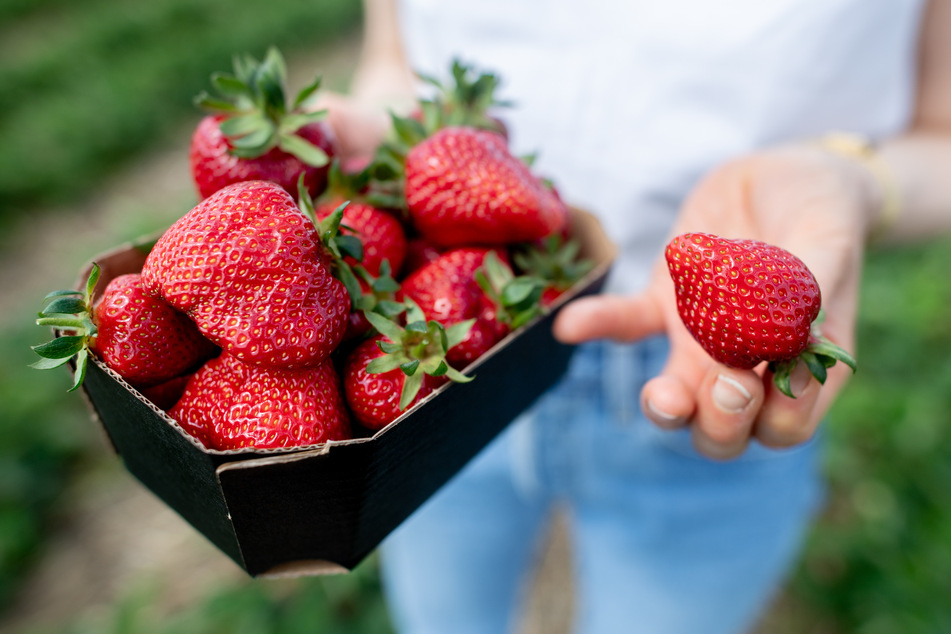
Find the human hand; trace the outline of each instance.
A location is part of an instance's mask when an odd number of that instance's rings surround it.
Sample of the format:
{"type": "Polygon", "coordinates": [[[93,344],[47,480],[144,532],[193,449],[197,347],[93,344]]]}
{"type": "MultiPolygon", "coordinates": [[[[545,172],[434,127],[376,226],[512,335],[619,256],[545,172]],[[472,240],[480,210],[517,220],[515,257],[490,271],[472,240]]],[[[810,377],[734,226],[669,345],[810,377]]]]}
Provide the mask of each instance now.
{"type": "Polygon", "coordinates": [[[337,155],[344,161],[370,157],[388,130],[390,119],[386,110],[382,107],[351,96],[333,92],[323,92],[309,105],[313,110],[327,110],[326,120],[334,132],[337,155]]]}
{"type": "MultiPolygon", "coordinates": [[[[819,384],[801,362],[792,373],[791,384],[795,399],[784,395],[774,386],[764,364],[752,370],[738,370],[715,362],[690,335],[678,316],[672,280],[661,256],[645,292],[635,296],[604,295],[580,299],[565,306],[554,324],[555,337],[570,343],[605,338],[628,342],[663,332],[669,336],[671,353],[662,373],[645,384],[640,398],[645,415],[660,427],[675,428],[690,424],[695,445],[700,452],[715,459],[728,459],[741,454],[753,437],[769,447],[790,447],[808,440],[851,373],[842,363],[830,369],[824,386],[819,384]]],[[[852,349],[863,247],[870,218],[878,205],[875,184],[863,166],[817,147],[795,146],[760,153],[726,164],[702,180],[683,205],[671,235],[700,231],[731,238],[750,238],[780,246],[802,259],[819,282],[825,316],[822,335],[848,350],[852,349]]]]}

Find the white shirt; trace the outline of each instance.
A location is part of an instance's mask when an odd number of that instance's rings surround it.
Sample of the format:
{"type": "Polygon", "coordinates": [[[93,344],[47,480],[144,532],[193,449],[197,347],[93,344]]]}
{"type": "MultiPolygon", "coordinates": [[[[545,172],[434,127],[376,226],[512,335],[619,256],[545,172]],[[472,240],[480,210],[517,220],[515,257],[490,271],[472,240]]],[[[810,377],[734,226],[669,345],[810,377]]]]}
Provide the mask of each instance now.
{"type": "Polygon", "coordinates": [[[877,138],[891,136],[907,125],[913,102],[917,35],[924,0],[401,0],[403,39],[412,69],[444,78],[454,57],[499,75],[503,82],[499,97],[515,104],[500,114],[509,126],[512,148],[516,154],[538,153],[535,171],[555,182],[566,201],[596,213],[621,252],[608,287],[617,293],[640,289],[667,240],[670,226],[683,197],[706,171],[733,157],[785,141],[814,137],[833,130],[849,130],[877,138]]]}

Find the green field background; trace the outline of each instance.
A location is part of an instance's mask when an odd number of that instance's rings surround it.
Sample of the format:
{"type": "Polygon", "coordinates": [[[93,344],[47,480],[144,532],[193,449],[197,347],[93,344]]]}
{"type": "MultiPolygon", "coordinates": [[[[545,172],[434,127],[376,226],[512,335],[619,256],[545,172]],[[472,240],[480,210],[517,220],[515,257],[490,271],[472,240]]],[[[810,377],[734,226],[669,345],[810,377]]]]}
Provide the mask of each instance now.
{"type": "MultiPolygon", "coordinates": [[[[892,634],[951,632],[951,319],[951,241],[943,237],[923,246],[871,250],[863,285],[858,350],[860,369],[825,424],[825,467],[830,488],[826,508],[791,579],[761,629],[766,632],[892,634]]],[[[260,56],[269,45],[278,45],[288,57],[326,51],[359,36],[360,2],[348,0],[272,0],[264,4],[247,0],[85,0],[0,0],[0,244],[13,246],[63,215],[85,210],[112,173],[163,149],[196,123],[199,115],[190,101],[214,70],[229,70],[233,54],[247,52],[260,56]]],[[[27,371],[31,345],[44,340],[26,312],[0,315],[6,334],[0,343],[0,531],[0,611],[16,609],[20,585],[46,554],[47,536],[64,519],[57,513],[72,482],[116,459],[104,452],[78,395],[67,395],[65,375],[27,371]]],[[[172,615],[155,616],[150,590],[132,590],[104,614],[24,631],[132,633],[203,632],[387,632],[390,624],[382,602],[375,558],[350,575],[279,583],[252,582],[215,588],[172,615]]],[[[145,189],[133,207],[137,218],[128,221],[128,238],[160,221],[150,222],[150,193],[145,189]]],[[[70,281],[86,245],[79,244],[74,251],[40,253],[45,260],[62,261],[70,281]]],[[[4,276],[20,276],[17,264],[8,262],[4,276]]],[[[52,287],[24,290],[39,299],[52,287]]]]}

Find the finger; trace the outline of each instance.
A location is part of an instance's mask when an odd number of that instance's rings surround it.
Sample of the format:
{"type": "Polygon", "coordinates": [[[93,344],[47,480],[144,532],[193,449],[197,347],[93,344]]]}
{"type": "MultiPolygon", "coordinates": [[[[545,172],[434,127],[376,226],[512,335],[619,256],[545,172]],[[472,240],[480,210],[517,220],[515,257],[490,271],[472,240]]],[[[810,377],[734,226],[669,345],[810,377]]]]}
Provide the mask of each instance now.
{"type": "Polygon", "coordinates": [[[660,332],[663,328],[663,320],[656,303],[649,295],[628,296],[616,295],[599,295],[579,299],[566,304],[556,317],[553,327],[554,336],[563,343],[577,343],[597,339],[611,339],[619,341],[633,341],[660,332]]]}
{"type": "Polygon", "coordinates": [[[735,370],[719,364],[712,364],[707,371],[697,393],[697,408],[693,422],[693,439],[695,447],[706,456],[719,460],[727,460],[742,454],[749,441],[754,422],[764,399],[764,390],[761,376],[750,370],[735,370]]]}
{"type": "Polygon", "coordinates": [[[645,384],[641,394],[641,405],[645,416],[657,426],[667,429],[675,429],[685,426],[693,415],[696,405],[696,400],[681,377],[675,374],[663,374],[652,379],[645,384]]]}
{"type": "Polygon", "coordinates": [[[804,443],[814,435],[819,419],[813,415],[820,393],[821,384],[813,377],[805,363],[799,362],[790,374],[790,388],[795,398],[785,395],[772,383],[771,378],[767,376],[766,396],[755,425],[753,434],[763,445],[774,448],[788,448],[804,443]]]}

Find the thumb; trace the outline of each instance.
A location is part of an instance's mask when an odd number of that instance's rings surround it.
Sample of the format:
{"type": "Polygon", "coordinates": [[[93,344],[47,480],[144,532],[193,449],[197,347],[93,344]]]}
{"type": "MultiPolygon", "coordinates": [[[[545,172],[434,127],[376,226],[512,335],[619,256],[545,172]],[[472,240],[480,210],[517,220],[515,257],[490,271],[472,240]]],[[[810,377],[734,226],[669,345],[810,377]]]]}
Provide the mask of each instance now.
{"type": "Polygon", "coordinates": [[[617,295],[599,295],[580,298],[565,305],[556,317],[553,327],[554,337],[564,343],[579,343],[596,339],[611,339],[619,341],[633,341],[661,332],[664,327],[662,314],[654,298],[647,294],[633,296],[617,295]]]}

